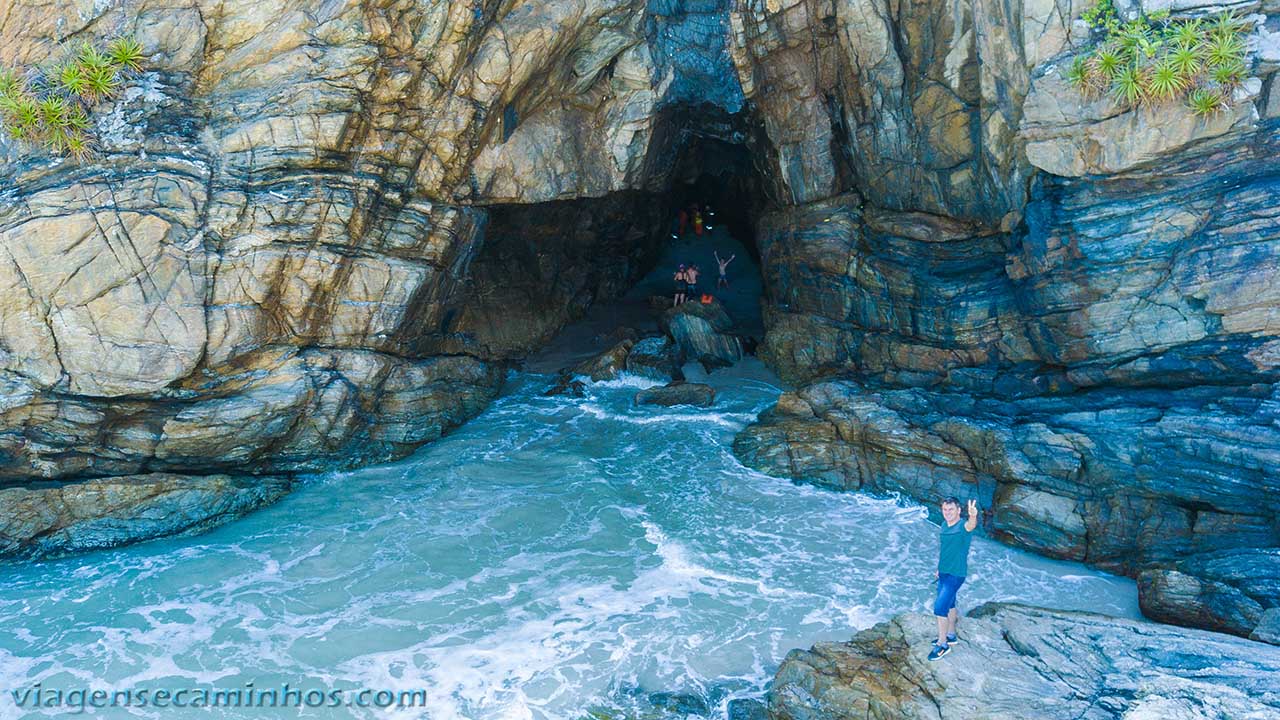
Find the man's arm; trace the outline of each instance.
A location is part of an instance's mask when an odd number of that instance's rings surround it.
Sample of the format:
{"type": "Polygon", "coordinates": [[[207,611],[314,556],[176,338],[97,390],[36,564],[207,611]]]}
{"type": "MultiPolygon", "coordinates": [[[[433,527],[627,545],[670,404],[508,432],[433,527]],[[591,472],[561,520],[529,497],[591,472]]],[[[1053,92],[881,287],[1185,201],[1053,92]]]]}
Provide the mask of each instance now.
{"type": "Polygon", "coordinates": [[[965,529],[968,533],[974,531],[978,522],[978,509],[976,500],[970,499],[968,502],[968,514],[969,516],[965,524],[965,529]]]}
{"type": "Polygon", "coordinates": [[[718,251],[713,251],[713,253],[718,263],[721,262],[719,257],[718,255],[718,251]]]}

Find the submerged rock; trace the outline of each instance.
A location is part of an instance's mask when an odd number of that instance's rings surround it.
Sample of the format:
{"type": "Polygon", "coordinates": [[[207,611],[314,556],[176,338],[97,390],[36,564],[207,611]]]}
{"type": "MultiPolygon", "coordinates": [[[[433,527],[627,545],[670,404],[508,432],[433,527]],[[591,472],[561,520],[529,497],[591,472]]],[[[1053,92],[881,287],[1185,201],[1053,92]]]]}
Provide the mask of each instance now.
{"type": "Polygon", "coordinates": [[[655,708],[684,716],[692,715],[702,717],[709,716],[711,711],[706,701],[700,696],[687,693],[657,692],[649,694],[647,699],[650,705],[655,708]]]}
{"type": "Polygon", "coordinates": [[[556,383],[550,388],[543,393],[543,397],[549,397],[562,395],[566,395],[570,397],[579,398],[585,397],[585,391],[586,385],[581,381],[574,379],[572,374],[566,373],[562,373],[557,379],[556,383]]]}
{"type": "Polygon", "coordinates": [[[738,698],[730,701],[727,708],[728,720],[769,720],[767,704],[759,700],[738,698]]]}
{"type": "Polygon", "coordinates": [[[958,626],[962,641],[938,662],[926,659],[937,630],[932,615],[904,614],[863,631],[847,643],[821,642],[807,651],[791,650],[778,670],[768,696],[770,716],[776,720],[918,720],[948,718],[1099,720],[1117,718],[1260,719],[1280,716],[1280,649],[1223,635],[1087,613],[1056,611],[1014,604],[988,603],[971,612],[958,626]]]}
{"type": "Polygon", "coordinates": [[[663,406],[686,405],[692,405],[702,407],[709,407],[714,403],[715,391],[707,384],[678,382],[664,386],[645,389],[636,394],[634,400],[637,405],[659,405],[663,406]]]}
{"type": "Polygon", "coordinates": [[[42,558],[95,549],[108,548],[174,534],[202,532],[283,497],[291,487],[291,481],[284,477],[211,475],[189,476],[164,473],[152,473],[63,483],[42,483],[30,486],[0,489],[0,557],[42,558]]]}

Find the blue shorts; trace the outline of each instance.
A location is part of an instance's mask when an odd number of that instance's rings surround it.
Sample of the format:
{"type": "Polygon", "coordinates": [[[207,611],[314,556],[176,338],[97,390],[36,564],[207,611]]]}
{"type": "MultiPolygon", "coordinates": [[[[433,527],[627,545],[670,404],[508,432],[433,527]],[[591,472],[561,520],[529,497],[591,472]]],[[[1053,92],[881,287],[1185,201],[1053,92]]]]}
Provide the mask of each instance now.
{"type": "Polygon", "coordinates": [[[957,591],[964,582],[964,577],[943,573],[937,579],[937,594],[934,605],[934,615],[941,617],[946,617],[951,609],[955,608],[957,591]]]}

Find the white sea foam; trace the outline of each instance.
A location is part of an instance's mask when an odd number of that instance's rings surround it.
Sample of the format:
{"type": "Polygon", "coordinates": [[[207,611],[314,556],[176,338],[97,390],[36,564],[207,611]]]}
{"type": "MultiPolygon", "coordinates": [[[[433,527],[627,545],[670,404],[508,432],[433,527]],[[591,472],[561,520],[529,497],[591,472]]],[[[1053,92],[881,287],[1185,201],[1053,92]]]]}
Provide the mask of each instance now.
{"type": "MultiPolygon", "coordinates": [[[[221,688],[288,682],[326,687],[427,691],[433,720],[579,720],[588,709],[629,709],[642,716],[648,692],[702,693],[724,715],[730,698],[759,696],[786,651],[823,639],[839,639],[904,609],[923,608],[931,596],[938,530],[916,503],[798,485],[745,468],[728,449],[734,435],[778,394],[774,384],[752,380],[735,387],[733,369],[710,376],[720,392],[714,409],[634,407],[632,395],[653,382],[631,377],[589,385],[586,398],[542,398],[545,376],[515,376],[511,393],[475,420],[403,462],[309,479],[283,502],[198,538],[180,538],[41,565],[0,568],[0,683],[18,689],[38,682],[118,687],[132,683],[202,683],[221,688]]],[[[1133,614],[1133,582],[1021,553],[979,538],[974,544],[961,607],[999,598],[1133,614]]],[[[352,711],[334,717],[419,719],[421,710],[352,711]]],[[[159,717],[142,711],[101,717],[159,717]]]]}

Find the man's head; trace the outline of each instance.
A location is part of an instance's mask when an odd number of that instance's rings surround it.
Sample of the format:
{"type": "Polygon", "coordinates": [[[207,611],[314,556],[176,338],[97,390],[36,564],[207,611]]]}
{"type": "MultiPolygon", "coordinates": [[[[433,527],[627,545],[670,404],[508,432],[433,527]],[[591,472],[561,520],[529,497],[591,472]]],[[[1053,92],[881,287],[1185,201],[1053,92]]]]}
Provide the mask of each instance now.
{"type": "Polygon", "coordinates": [[[958,499],[953,496],[949,496],[942,501],[941,506],[942,513],[944,518],[948,524],[953,524],[959,519],[961,507],[958,499]]]}

